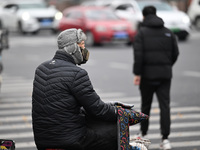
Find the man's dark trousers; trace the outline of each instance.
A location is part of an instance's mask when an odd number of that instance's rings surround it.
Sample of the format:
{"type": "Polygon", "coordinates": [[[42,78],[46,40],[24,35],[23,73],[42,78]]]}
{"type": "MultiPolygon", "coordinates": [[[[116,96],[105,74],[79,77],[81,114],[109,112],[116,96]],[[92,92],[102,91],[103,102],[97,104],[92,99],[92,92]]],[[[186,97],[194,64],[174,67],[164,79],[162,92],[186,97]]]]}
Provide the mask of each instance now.
{"type": "MultiPolygon", "coordinates": [[[[161,133],[163,137],[161,138],[166,139],[167,139],[169,134],[170,134],[170,126],[171,122],[170,117],[170,93],[171,79],[161,79],[151,80],[143,78],[141,80],[140,86],[140,90],[142,98],[141,111],[145,114],[149,115],[150,117],[150,111],[153,98],[153,94],[155,93],[157,97],[159,103],[160,111],[160,117],[161,133]]],[[[149,122],[149,120],[148,120],[141,123],[141,130],[143,135],[146,135],[148,130],[149,122]]]]}

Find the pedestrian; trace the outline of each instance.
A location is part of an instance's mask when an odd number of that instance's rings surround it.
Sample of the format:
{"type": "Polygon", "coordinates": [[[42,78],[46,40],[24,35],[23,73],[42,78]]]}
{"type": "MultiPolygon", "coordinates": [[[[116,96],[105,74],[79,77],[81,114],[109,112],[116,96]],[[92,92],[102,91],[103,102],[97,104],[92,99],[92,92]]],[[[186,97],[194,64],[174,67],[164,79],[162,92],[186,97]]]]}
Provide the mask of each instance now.
{"type": "MultiPolygon", "coordinates": [[[[159,103],[160,111],[160,121],[162,140],[160,147],[166,150],[167,149],[171,149],[171,145],[168,139],[170,132],[170,126],[171,122],[170,115],[170,91],[172,75],[172,68],[178,58],[179,52],[175,35],[168,29],[164,25],[163,20],[156,15],[156,8],[153,6],[147,6],[142,10],[143,16],[143,21],[139,29],[134,41],[133,48],[134,61],[133,66],[134,82],[135,85],[139,85],[139,88],[141,96],[141,111],[146,114],[150,116],[150,111],[153,98],[153,95],[156,94],[159,103]]],[[[149,125],[149,120],[148,120],[141,123],[141,132],[139,135],[146,139],[149,125]]]]}
{"type": "MultiPolygon", "coordinates": [[[[129,121],[131,125],[138,123],[148,117],[141,113],[136,112],[132,110],[132,106],[122,104],[118,102],[110,103],[106,103],[102,101],[93,88],[93,87],[86,70],[78,66],[87,62],[89,58],[89,52],[85,47],[86,36],[82,30],[73,28],[62,31],[57,37],[58,49],[53,58],[39,65],[36,69],[33,85],[32,102],[32,118],[34,138],[38,150],[55,149],[80,150],[117,150],[118,146],[118,132],[117,123],[119,111],[120,108],[120,115],[125,112],[126,120],[124,127],[129,127],[129,121]]],[[[127,129],[127,134],[123,136],[124,140],[129,138],[128,135],[128,129],[127,129]]],[[[129,150],[134,150],[131,146],[127,145],[132,149],[129,150]]],[[[127,140],[124,142],[129,144],[127,140]]],[[[123,124],[123,117],[121,121],[123,124]]]]}

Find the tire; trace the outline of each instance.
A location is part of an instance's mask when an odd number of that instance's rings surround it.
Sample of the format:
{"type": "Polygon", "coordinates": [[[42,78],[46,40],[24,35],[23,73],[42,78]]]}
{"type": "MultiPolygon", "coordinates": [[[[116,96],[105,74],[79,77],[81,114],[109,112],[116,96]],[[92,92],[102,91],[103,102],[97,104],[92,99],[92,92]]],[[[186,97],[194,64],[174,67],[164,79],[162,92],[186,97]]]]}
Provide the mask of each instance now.
{"type": "Polygon", "coordinates": [[[94,37],[92,33],[93,32],[87,31],[86,34],[87,38],[86,42],[86,46],[94,46],[95,44],[94,37]]]}
{"type": "Polygon", "coordinates": [[[3,49],[3,35],[1,33],[0,38],[0,51],[4,50],[3,49]]]}
{"type": "Polygon", "coordinates": [[[53,29],[51,30],[52,34],[58,34],[59,30],[57,29],[53,29]]]}
{"type": "Polygon", "coordinates": [[[181,41],[186,41],[188,36],[178,36],[178,40],[181,41]]]}
{"type": "Polygon", "coordinates": [[[195,25],[197,30],[200,30],[200,17],[197,17],[195,21],[195,25]]]}
{"type": "Polygon", "coordinates": [[[9,49],[9,32],[6,28],[5,30],[5,48],[8,49],[9,49]]]}
{"type": "Polygon", "coordinates": [[[37,35],[39,31],[40,30],[37,30],[30,33],[33,35],[37,35]]]}
{"type": "Polygon", "coordinates": [[[25,35],[26,33],[27,32],[23,31],[22,25],[20,21],[18,24],[18,29],[19,33],[25,35]]]}

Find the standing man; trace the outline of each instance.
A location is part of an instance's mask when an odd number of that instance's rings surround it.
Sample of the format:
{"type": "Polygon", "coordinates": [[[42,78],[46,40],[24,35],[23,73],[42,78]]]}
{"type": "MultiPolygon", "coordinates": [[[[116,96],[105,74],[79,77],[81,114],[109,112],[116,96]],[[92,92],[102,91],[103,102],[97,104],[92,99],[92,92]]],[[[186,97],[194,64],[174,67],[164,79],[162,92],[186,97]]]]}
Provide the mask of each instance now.
{"type": "MultiPolygon", "coordinates": [[[[177,43],[175,36],[170,30],[165,27],[163,20],[156,15],[156,8],[153,6],[145,6],[142,12],[144,17],[143,22],[136,36],[135,41],[133,46],[134,52],[134,62],[133,66],[134,80],[134,84],[139,86],[140,91],[142,100],[141,107],[141,111],[149,116],[154,92],[158,99],[160,110],[160,120],[162,139],[161,148],[165,150],[171,149],[171,146],[168,137],[170,133],[170,126],[171,122],[170,115],[170,92],[172,73],[172,67],[176,61],[179,54],[177,43]]],[[[148,120],[141,123],[141,135],[142,137],[146,136],[148,131],[149,122],[148,120]]]]}

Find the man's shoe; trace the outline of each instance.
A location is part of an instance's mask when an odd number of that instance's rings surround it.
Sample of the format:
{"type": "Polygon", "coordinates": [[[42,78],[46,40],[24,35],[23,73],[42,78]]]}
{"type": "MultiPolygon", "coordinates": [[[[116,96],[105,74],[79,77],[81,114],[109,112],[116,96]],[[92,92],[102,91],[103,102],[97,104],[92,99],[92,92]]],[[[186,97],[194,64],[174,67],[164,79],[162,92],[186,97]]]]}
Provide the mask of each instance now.
{"type": "Polygon", "coordinates": [[[160,147],[161,149],[166,150],[171,150],[171,145],[169,140],[168,139],[164,139],[161,144],[160,147]]]}

